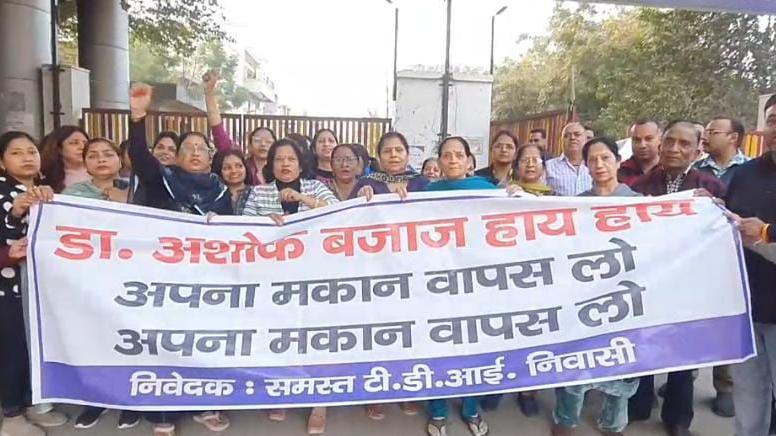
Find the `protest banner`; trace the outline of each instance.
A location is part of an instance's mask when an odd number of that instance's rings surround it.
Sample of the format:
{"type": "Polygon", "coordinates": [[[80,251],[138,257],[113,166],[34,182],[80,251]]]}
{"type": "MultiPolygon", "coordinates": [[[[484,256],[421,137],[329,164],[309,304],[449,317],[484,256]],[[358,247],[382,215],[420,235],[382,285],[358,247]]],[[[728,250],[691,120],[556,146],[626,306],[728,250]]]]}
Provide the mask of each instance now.
{"type": "Polygon", "coordinates": [[[62,196],[31,211],[29,256],[31,351],[35,400],[142,410],[187,410],[294,407],[404,401],[535,389],[742,361],[754,355],[747,284],[738,232],[711,199],[674,196],[647,198],[511,198],[489,192],[413,194],[403,202],[393,195],[379,196],[367,203],[360,199],[291,216],[281,228],[265,218],[196,216],[62,196]]]}

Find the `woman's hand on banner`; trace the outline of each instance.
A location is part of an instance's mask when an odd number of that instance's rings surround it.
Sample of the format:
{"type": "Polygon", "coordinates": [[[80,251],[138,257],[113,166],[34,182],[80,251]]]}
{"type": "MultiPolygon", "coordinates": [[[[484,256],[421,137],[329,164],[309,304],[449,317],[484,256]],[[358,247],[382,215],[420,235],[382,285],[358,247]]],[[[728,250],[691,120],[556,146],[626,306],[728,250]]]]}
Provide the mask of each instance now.
{"type": "Polygon", "coordinates": [[[44,202],[49,202],[53,200],[54,194],[53,190],[48,186],[34,186],[27,192],[19,195],[14,199],[13,206],[11,210],[12,215],[17,218],[21,218],[28,213],[31,206],[37,203],[44,202]]]}
{"type": "Polygon", "coordinates": [[[406,200],[409,194],[408,189],[404,186],[398,186],[395,192],[399,197],[402,200],[406,200]]]}
{"type": "Polygon", "coordinates": [[[372,199],[374,195],[374,191],[372,187],[367,185],[367,186],[362,187],[358,192],[357,196],[360,197],[364,197],[367,202],[372,200],[372,199]]]}
{"type": "Polygon", "coordinates": [[[269,217],[274,221],[277,226],[283,226],[285,223],[283,215],[277,214],[270,214],[269,217]]]}
{"type": "Polygon", "coordinates": [[[9,253],[8,255],[11,260],[18,261],[23,259],[26,257],[28,242],[27,236],[20,239],[12,243],[9,248],[9,253]]]}
{"type": "Polygon", "coordinates": [[[506,186],[506,191],[509,197],[518,197],[525,193],[525,192],[519,185],[515,184],[510,184],[506,186]]]}

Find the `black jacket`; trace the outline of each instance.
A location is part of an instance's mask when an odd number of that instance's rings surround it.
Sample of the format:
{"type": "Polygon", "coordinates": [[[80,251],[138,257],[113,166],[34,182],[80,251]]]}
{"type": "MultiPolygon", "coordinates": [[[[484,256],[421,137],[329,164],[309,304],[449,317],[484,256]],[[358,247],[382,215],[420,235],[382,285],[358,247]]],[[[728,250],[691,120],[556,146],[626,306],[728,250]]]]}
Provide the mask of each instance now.
{"type": "MultiPolygon", "coordinates": [[[[767,223],[776,223],[776,164],[770,152],[739,167],[732,179],[728,188],[726,202],[729,209],[742,217],[757,217],[767,223]]],[[[776,265],[753,251],[745,249],[745,256],[751,292],[753,319],[756,322],[776,324],[776,265]]]]}
{"type": "MultiPolygon", "coordinates": [[[[173,197],[165,186],[163,175],[163,165],[153,156],[148,147],[146,137],[145,118],[136,122],[132,122],[130,126],[130,145],[128,151],[134,172],[142,188],[142,203],[134,199],[133,203],[155,208],[176,211],[181,211],[182,207],[173,197]]],[[[220,215],[233,215],[231,204],[227,190],[223,201],[218,202],[216,209],[203,211],[204,213],[213,212],[220,215]]]]}

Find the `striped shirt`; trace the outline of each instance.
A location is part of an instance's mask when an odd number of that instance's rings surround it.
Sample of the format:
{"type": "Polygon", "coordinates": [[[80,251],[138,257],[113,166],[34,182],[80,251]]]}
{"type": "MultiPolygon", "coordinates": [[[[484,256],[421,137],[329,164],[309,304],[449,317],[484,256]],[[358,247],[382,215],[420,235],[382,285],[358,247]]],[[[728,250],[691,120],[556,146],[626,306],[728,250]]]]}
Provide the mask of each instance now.
{"type": "MultiPolygon", "coordinates": [[[[251,216],[266,216],[273,214],[283,215],[283,210],[279,196],[279,191],[275,182],[252,187],[244,206],[242,215],[251,216]]],[[[324,184],[317,180],[302,179],[300,182],[301,186],[301,194],[308,196],[328,205],[338,202],[337,198],[324,184]]],[[[311,209],[300,201],[298,212],[302,212],[311,209]]]]}
{"type": "Polygon", "coordinates": [[[592,178],[589,173],[588,169],[583,162],[578,168],[571,164],[565,155],[546,161],[546,182],[558,196],[576,196],[592,188],[592,178]]]}

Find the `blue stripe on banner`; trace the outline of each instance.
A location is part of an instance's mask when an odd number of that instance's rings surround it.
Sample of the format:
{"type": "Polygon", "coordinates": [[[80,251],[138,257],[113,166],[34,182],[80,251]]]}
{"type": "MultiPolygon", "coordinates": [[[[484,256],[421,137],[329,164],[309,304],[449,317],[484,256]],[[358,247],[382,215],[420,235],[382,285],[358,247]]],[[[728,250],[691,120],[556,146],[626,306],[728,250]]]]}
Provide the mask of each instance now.
{"type": "Polygon", "coordinates": [[[615,333],[559,344],[480,355],[382,362],[298,367],[208,368],[128,366],[75,366],[52,362],[43,362],[43,378],[59,382],[43,384],[43,401],[98,404],[112,408],[147,410],[209,410],[213,408],[244,409],[309,406],[311,400],[336,405],[368,402],[372,403],[468,396],[546,388],[557,386],[624,378],[662,372],[708,366],[705,362],[737,362],[744,356],[754,356],[748,314],[672,324],[615,333]],[[594,369],[575,358],[565,357],[559,367],[548,356],[566,356],[609,348],[618,343],[633,343],[633,362],[622,365],[606,365],[607,358],[595,358],[594,369]],[[221,396],[211,394],[195,395],[205,381],[228,381],[231,393],[221,396]],[[268,395],[270,380],[297,379],[288,395],[268,395]],[[329,378],[349,378],[353,379],[351,392],[336,392],[329,378]],[[382,383],[374,376],[381,367],[388,378],[382,383]],[[138,380],[156,380],[142,385],[132,382],[133,376],[138,380]],[[160,395],[148,392],[157,388],[167,393],[160,395]],[[479,383],[469,383],[481,376],[479,383]],[[568,366],[583,366],[569,370],[568,366]]]}
{"type": "Polygon", "coordinates": [[[659,7],[715,11],[758,14],[772,15],[776,15],[776,0],[579,0],[577,1],[588,3],[609,3],[627,5],[650,7],[659,7]]]}

